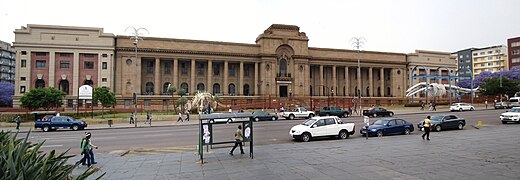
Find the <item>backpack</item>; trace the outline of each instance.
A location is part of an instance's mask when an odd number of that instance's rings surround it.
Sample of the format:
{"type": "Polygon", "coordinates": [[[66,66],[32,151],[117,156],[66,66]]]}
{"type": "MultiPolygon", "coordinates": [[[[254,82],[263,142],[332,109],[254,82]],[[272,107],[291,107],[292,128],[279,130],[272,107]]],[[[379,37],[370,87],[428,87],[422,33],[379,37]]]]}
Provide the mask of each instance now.
{"type": "Polygon", "coordinates": [[[82,138],[80,145],[80,149],[82,149],[83,143],[83,142],[88,143],[88,140],[86,138],[82,138]]]}

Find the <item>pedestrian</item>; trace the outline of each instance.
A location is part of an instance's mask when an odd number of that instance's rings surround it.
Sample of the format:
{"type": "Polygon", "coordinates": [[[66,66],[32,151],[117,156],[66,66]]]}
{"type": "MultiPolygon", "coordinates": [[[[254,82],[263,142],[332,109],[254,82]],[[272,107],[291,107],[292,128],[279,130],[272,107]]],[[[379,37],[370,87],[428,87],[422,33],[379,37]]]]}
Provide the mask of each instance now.
{"type": "Polygon", "coordinates": [[[21,122],[21,118],[18,114],[17,117],[15,118],[16,126],[17,124],[16,129],[17,130],[19,130],[21,122]]]}
{"type": "Polygon", "coordinates": [[[421,101],[421,111],[424,111],[425,103],[421,101]]]}
{"type": "Polygon", "coordinates": [[[238,125],[238,128],[235,134],[235,144],[233,148],[231,150],[229,154],[233,156],[233,153],[236,147],[239,146],[240,146],[240,148],[241,154],[245,154],[244,153],[242,145],[242,126],[240,125],[238,125]]]}
{"type": "Polygon", "coordinates": [[[429,111],[432,111],[433,105],[433,103],[431,101],[429,104],[429,111]]]}
{"type": "Polygon", "coordinates": [[[135,118],[134,116],[134,112],[131,112],[130,119],[130,124],[133,124],[134,122],[134,118],[135,118]]]}
{"type": "Polygon", "coordinates": [[[186,116],[186,120],[189,121],[190,119],[190,111],[187,111],[186,116]]]}
{"type": "Polygon", "coordinates": [[[150,113],[148,112],[147,111],[146,118],[146,122],[145,120],[144,124],[148,124],[146,123],[148,122],[150,117],[150,113]]]}
{"type": "Polygon", "coordinates": [[[153,119],[152,115],[152,114],[153,113],[149,112],[149,117],[148,122],[151,127],[152,117],[153,119]]]}
{"type": "Polygon", "coordinates": [[[425,119],[424,118],[423,124],[424,134],[422,136],[423,141],[424,140],[426,135],[426,139],[429,140],[430,140],[429,136],[431,128],[431,125],[430,116],[426,116],[428,117],[425,119]]]}
{"type": "Polygon", "coordinates": [[[236,112],[241,113],[242,112],[241,108],[238,108],[238,111],[236,112]]]}
{"type": "Polygon", "coordinates": [[[432,104],[433,110],[434,111],[438,110],[436,108],[436,106],[438,104],[435,103],[432,104]]]}
{"type": "Polygon", "coordinates": [[[177,122],[181,121],[182,122],[183,122],[182,115],[181,111],[180,113],[179,111],[178,120],[177,122]]]}
{"type": "Polygon", "coordinates": [[[232,108],[230,107],[228,111],[230,113],[232,113],[232,108]]]}
{"type": "Polygon", "coordinates": [[[485,104],[486,109],[488,109],[488,101],[486,99],[485,104]]]}
{"type": "Polygon", "coordinates": [[[86,133],[85,138],[82,139],[81,144],[81,155],[83,155],[83,158],[79,161],[76,163],[80,163],[80,161],[82,165],[88,165],[89,168],[91,165],[91,160],[89,151],[90,149],[90,139],[91,135],[90,133],[86,133]]]}
{"type": "Polygon", "coordinates": [[[284,107],[282,105],[280,108],[280,113],[283,113],[284,111],[284,107]]]}
{"type": "Polygon", "coordinates": [[[91,133],[89,132],[87,132],[86,135],[90,136],[89,143],[90,147],[89,152],[90,160],[91,164],[97,164],[97,162],[95,161],[93,149],[96,148],[94,149],[98,149],[98,146],[93,145],[92,142],[91,133]]]}

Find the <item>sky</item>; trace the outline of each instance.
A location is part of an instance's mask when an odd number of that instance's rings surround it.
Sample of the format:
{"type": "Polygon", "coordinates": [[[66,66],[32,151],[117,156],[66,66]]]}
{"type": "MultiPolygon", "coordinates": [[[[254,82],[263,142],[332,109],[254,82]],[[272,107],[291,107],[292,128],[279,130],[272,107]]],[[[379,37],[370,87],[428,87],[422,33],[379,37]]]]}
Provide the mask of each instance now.
{"type": "Polygon", "coordinates": [[[340,0],[199,0],[152,0],[142,1],[96,0],[81,1],[69,0],[0,0],[0,40],[12,43],[15,39],[13,31],[29,24],[95,27],[104,28],[105,32],[121,35],[130,35],[124,30],[130,26],[146,28],[149,32],[146,36],[155,37],[219,41],[254,44],[256,37],[272,24],[284,24],[297,25],[309,38],[309,47],[345,49],[353,49],[351,37],[364,37],[366,41],[362,50],[404,53],[411,53],[418,49],[425,50],[452,52],[472,47],[484,47],[502,44],[506,45],[508,38],[520,36],[520,0],[340,0]]]}

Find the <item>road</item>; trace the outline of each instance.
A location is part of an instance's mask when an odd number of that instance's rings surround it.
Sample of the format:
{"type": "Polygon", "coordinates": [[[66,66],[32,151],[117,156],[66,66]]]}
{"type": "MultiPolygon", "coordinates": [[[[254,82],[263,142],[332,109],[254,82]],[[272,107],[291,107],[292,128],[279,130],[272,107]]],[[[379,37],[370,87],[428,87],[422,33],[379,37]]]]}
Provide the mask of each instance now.
{"type": "MultiPolygon", "coordinates": [[[[89,130],[81,131],[60,130],[52,132],[47,132],[35,131],[30,134],[30,141],[35,142],[40,142],[46,140],[42,150],[49,151],[53,149],[62,152],[70,148],[70,153],[79,153],[80,141],[86,131],[92,132],[92,143],[100,147],[96,152],[109,152],[122,150],[143,149],[180,148],[189,148],[194,149],[198,143],[198,125],[188,125],[186,126],[171,126],[140,128],[108,129],[89,130]]],[[[304,121],[305,120],[279,120],[277,121],[262,121],[254,124],[254,139],[255,145],[261,145],[285,143],[296,143],[289,135],[289,130],[291,127],[304,121]]],[[[465,118],[467,123],[465,130],[471,130],[475,129],[470,125],[476,125],[478,121],[482,121],[486,125],[502,125],[498,117],[505,110],[487,110],[481,111],[454,112],[450,113],[465,118]]],[[[222,124],[213,127],[214,141],[229,141],[233,139],[237,124],[222,124]]],[[[430,114],[396,114],[395,117],[404,119],[410,121],[415,125],[419,121],[424,119],[427,115],[436,114],[446,114],[446,112],[434,112],[430,114]]],[[[356,133],[349,138],[364,138],[359,134],[359,130],[363,125],[363,117],[349,117],[342,120],[345,122],[354,122],[356,125],[356,133]]],[[[417,127],[413,134],[418,135],[417,127]]],[[[371,118],[371,122],[375,120],[380,118],[371,118]]],[[[26,136],[23,133],[18,136],[26,136]]],[[[227,147],[230,145],[219,145],[227,147]]]]}

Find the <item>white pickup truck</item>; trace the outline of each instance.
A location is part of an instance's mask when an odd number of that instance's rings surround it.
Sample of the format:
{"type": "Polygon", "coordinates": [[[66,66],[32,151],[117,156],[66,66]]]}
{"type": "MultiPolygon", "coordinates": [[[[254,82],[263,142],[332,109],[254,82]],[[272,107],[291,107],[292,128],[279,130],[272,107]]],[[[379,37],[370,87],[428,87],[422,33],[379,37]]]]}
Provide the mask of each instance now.
{"type": "Polygon", "coordinates": [[[289,119],[293,120],[295,118],[311,118],[315,116],[315,112],[313,111],[308,111],[304,108],[302,107],[298,107],[300,108],[295,108],[285,112],[282,112],[282,117],[286,118],[284,119],[289,119]]]}
{"type": "Polygon", "coordinates": [[[337,137],[341,139],[345,139],[349,137],[349,135],[353,135],[355,132],[355,123],[343,123],[339,117],[335,116],[327,116],[325,117],[314,117],[308,120],[301,124],[295,126],[290,129],[289,133],[294,139],[299,140],[306,142],[310,141],[311,138],[320,137],[337,137]]]}
{"type": "Polygon", "coordinates": [[[501,120],[503,124],[505,124],[509,122],[513,122],[520,123],[520,107],[512,107],[514,108],[510,109],[506,112],[501,114],[500,116],[500,120],[501,120]]]}

